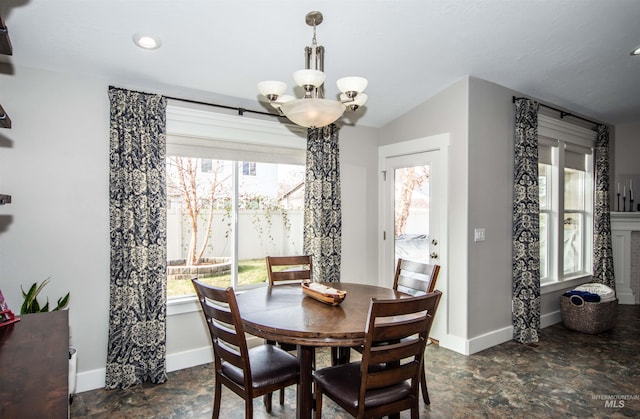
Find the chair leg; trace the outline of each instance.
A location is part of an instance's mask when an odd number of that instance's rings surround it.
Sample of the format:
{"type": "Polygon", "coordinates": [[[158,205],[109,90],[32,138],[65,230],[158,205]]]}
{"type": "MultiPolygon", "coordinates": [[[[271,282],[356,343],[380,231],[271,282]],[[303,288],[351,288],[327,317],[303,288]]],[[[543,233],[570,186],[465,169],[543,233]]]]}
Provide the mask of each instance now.
{"type": "Polygon", "coordinates": [[[221,401],[221,397],[222,385],[220,380],[219,377],[215,377],[214,403],[213,408],[212,418],[215,419],[219,418],[220,409],[221,401]]]}
{"type": "Polygon", "coordinates": [[[430,405],[430,401],[428,393],[428,389],[426,379],[426,374],[424,368],[421,369],[420,380],[420,386],[422,390],[422,394],[425,406],[426,405],[430,405]]]}
{"type": "Polygon", "coordinates": [[[285,397],[285,389],[284,387],[280,389],[280,405],[284,405],[285,397]]]}
{"type": "Polygon", "coordinates": [[[263,396],[263,402],[265,406],[265,409],[267,413],[271,413],[272,407],[272,393],[268,393],[263,396]]]}
{"type": "MultiPolygon", "coordinates": [[[[245,400],[245,419],[253,419],[253,399],[248,397],[245,400]]],[[[267,411],[270,412],[270,409],[267,411]]]]}
{"type": "Polygon", "coordinates": [[[315,401],[315,414],[314,419],[321,419],[322,415],[322,392],[320,387],[316,382],[314,394],[315,393],[314,399],[315,397],[314,403],[315,401]]]}
{"type": "Polygon", "coordinates": [[[349,363],[350,359],[350,347],[331,347],[331,366],[341,365],[349,363]]]}

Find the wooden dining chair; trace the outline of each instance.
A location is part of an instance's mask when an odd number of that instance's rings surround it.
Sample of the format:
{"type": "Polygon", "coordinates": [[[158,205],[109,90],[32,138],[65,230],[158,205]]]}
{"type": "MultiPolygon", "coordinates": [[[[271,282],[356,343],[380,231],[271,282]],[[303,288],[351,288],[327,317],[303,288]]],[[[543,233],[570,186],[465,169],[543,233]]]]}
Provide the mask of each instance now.
{"type": "Polygon", "coordinates": [[[269,256],[265,257],[269,283],[272,286],[302,282],[306,280],[312,280],[312,256],[308,255],[300,256],[269,256]]]}
{"type": "Polygon", "coordinates": [[[413,295],[419,295],[434,291],[440,269],[440,265],[420,262],[399,258],[397,264],[394,279],[393,289],[413,295]]]}
{"type": "MultiPolygon", "coordinates": [[[[270,286],[274,286],[299,283],[308,280],[312,280],[312,256],[308,255],[302,255],[300,256],[268,256],[265,258],[269,283],[270,286]]],[[[295,345],[285,344],[280,344],[285,350],[290,351],[296,349],[295,345]]]]}
{"type": "Polygon", "coordinates": [[[322,415],[322,395],[327,396],[354,417],[361,418],[389,416],[410,409],[412,419],[419,419],[419,383],[426,343],[442,293],[438,290],[425,295],[403,299],[383,300],[371,299],[367,323],[365,329],[365,341],[362,361],[333,366],[317,370],[313,374],[315,389],[316,410],[315,418],[320,419],[322,415]]]}
{"type": "MultiPolygon", "coordinates": [[[[413,261],[405,259],[399,258],[397,264],[394,279],[393,289],[399,291],[412,295],[419,295],[434,292],[440,269],[440,265],[413,261]]],[[[421,371],[420,383],[424,404],[430,405],[425,369],[421,371]]]]}
{"type": "MultiPolygon", "coordinates": [[[[301,255],[299,256],[268,256],[265,258],[269,283],[270,286],[275,286],[299,283],[308,280],[312,280],[312,256],[308,255],[301,255]]],[[[296,345],[282,342],[267,341],[268,344],[277,345],[286,351],[293,351],[297,350],[296,345]]],[[[280,391],[280,403],[284,403],[284,391],[280,391]]]]}
{"type": "MultiPolygon", "coordinates": [[[[393,289],[399,291],[415,296],[433,292],[435,288],[440,268],[440,266],[435,264],[430,264],[399,258],[397,264],[394,278],[393,289]]],[[[420,379],[420,383],[424,404],[429,405],[430,403],[426,378],[426,374],[423,368],[420,379]]],[[[363,351],[363,346],[352,348],[361,354],[363,351]]]]}
{"type": "Polygon", "coordinates": [[[275,391],[299,383],[299,364],[296,357],[274,345],[262,345],[249,349],[248,348],[234,290],[230,287],[225,289],[209,286],[196,279],[192,279],[209,331],[213,346],[215,369],[215,392],[212,418],[218,418],[220,410],[222,383],[245,400],[245,418],[253,418],[253,398],[264,395],[267,413],[271,411],[271,394],[275,391]]]}
{"type": "MultiPolygon", "coordinates": [[[[308,255],[300,256],[268,256],[265,258],[269,283],[270,286],[276,286],[290,284],[300,283],[307,280],[312,280],[312,256],[308,255]]],[[[278,343],[278,345],[287,351],[291,351],[296,350],[296,345],[284,343],[278,343]]],[[[271,344],[276,344],[272,341],[267,342],[271,344]]]]}

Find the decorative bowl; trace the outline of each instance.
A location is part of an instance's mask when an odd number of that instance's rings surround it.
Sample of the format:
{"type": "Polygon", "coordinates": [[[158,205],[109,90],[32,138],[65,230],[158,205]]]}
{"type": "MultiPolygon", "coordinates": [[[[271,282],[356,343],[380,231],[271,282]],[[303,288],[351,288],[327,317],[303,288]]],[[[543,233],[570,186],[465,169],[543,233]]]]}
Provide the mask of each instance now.
{"type": "Polygon", "coordinates": [[[304,294],[314,299],[323,303],[335,306],[340,304],[345,299],[347,292],[326,286],[322,284],[310,282],[304,282],[300,285],[304,294]]]}

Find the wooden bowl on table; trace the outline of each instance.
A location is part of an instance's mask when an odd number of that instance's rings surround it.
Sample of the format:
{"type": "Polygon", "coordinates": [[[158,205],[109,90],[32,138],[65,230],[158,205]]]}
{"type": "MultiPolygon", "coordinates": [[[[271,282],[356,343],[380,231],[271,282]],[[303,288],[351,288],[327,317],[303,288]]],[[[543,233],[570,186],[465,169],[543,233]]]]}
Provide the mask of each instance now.
{"type": "Polygon", "coordinates": [[[307,282],[303,282],[301,285],[304,294],[320,302],[331,305],[339,305],[345,299],[347,292],[342,290],[338,290],[319,283],[307,282]]]}

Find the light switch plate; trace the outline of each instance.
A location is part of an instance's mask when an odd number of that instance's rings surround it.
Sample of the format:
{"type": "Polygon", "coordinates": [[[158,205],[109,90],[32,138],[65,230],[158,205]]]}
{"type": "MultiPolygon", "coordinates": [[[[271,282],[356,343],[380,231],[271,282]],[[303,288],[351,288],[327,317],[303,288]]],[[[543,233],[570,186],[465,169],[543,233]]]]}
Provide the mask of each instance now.
{"type": "Polygon", "coordinates": [[[483,228],[478,228],[474,230],[474,241],[476,242],[485,241],[485,229],[483,228]]]}

